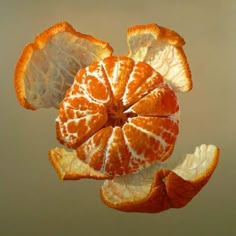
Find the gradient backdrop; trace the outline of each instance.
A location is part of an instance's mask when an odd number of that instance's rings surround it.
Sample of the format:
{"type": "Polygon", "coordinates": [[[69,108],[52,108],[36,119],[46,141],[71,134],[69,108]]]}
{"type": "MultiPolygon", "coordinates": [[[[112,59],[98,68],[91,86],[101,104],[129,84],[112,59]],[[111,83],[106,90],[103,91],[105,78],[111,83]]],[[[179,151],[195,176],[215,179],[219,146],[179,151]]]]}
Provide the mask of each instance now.
{"type": "Polygon", "coordinates": [[[7,236],[19,235],[26,236],[71,236],[75,235],[92,236],[106,236],[183,235],[236,235],[236,170],[235,142],[236,130],[235,126],[236,108],[235,104],[236,98],[236,72],[233,57],[236,52],[236,1],[224,0],[177,1],[165,0],[119,0],[115,1],[45,0],[36,1],[28,0],[0,0],[0,148],[1,152],[0,165],[0,235],[7,236]],[[187,42],[185,49],[192,71],[194,87],[191,93],[180,95],[181,115],[181,130],[173,156],[183,155],[194,150],[195,146],[204,143],[212,143],[221,147],[221,158],[217,169],[206,187],[185,208],[171,210],[158,214],[146,214],[124,213],[110,209],[103,205],[99,197],[99,188],[102,182],[87,180],[72,182],[63,182],[59,180],[47,157],[47,150],[59,146],[55,136],[54,120],[57,114],[53,109],[45,109],[35,112],[23,109],[17,102],[13,86],[14,68],[25,44],[33,40],[34,36],[53,24],[65,20],[70,22],[78,31],[89,34],[109,42],[115,50],[115,55],[122,55],[127,52],[126,41],[126,31],[128,27],[138,24],[155,23],[173,29],[182,35],[187,42]]]}

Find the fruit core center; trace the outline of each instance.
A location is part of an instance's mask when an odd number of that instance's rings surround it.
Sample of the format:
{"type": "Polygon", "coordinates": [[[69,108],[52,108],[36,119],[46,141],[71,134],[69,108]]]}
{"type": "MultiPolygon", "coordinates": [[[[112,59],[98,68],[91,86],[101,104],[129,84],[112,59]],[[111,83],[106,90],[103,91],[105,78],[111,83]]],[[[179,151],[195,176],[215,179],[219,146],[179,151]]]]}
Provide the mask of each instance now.
{"type": "Polygon", "coordinates": [[[110,126],[114,127],[117,126],[121,127],[127,122],[128,118],[137,116],[138,115],[132,112],[125,112],[125,109],[122,103],[120,102],[118,102],[113,104],[107,108],[108,120],[105,126],[110,126]]]}

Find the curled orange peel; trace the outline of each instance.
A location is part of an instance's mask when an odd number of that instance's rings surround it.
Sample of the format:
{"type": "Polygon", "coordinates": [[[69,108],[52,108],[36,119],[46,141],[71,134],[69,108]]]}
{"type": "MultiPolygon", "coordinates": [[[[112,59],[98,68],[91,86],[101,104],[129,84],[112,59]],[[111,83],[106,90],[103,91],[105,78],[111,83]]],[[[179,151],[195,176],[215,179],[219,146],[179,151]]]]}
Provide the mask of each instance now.
{"type": "Polygon", "coordinates": [[[184,52],[182,47],[185,43],[183,38],[174,31],[154,24],[134,26],[128,29],[127,39],[129,50],[128,55],[121,57],[111,56],[113,50],[108,43],[80,33],[75,31],[70,24],[63,22],[53,26],[37,36],[34,42],[26,46],[17,64],[15,72],[15,86],[16,94],[20,104],[25,108],[32,109],[55,107],[60,110],[56,122],[57,137],[60,142],[71,150],[56,148],[48,152],[50,162],[62,180],[77,180],[85,178],[100,180],[105,180],[100,192],[101,198],[106,205],[117,210],[128,212],[139,212],[156,213],[172,208],[179,208],[185,206],[201,189],[208,181],[216,168],[219,158],[219,150],[216,146],[203,144],[196,148],[193,154],[188,154],[175,165],[169,157],[172,153],[178,133],[179,115],[179,107],[176,92],[188,92],[192,87],[191,72],[184,52]]]}
{"type": "Polygon", "coordinates": [[[107,205],[118,210],[130,212],[142,212],[157,213],[172,208],[180,208],[185,206],[202,188],[208,181],[217,166],[219,157],[219,149],[213,145],[201,145],[195,149],[194,154],[187,154],[185,158],[178,165],[171,169],[166,169],[169,167],[162,164],[158,163],[132,176],[126,176],[116,177],[112,180],[106,180],[100,191],[102,200],[107,205]]]}
{"type": "Polygon", "coordinates": [[[80,160],[77,156],[75,151],[66,151],[65,149],[61,148],[54,148],[56,149],[49,150],[48,155],[51,163],[57,172],[60,179],[65,180],[77,180],[85,178],[97,179],[98,180],[108,179],[111,177],[109,176],[96,171],[91,168],[85,163],[80,160]]]}
{"type": "Polygon", "coordinates": [[[61,22],[52,26],[35,37],[34,42],[27,45],[24,49],[16,66],[15,73],[15,78],[14,82],[16,94],[19,102],[25,108],[34,110],[43,107],[58,107],[58,105],[64,97],[66,90],[70,87],[73,82],[74,77],[78,70],[88,65],[93,62],[98,61],[112,54],[113,50],[109,44],[105,42],[88,35],[77,32],[68,22],[61,22]]]}
{"type": "Polygon", "coordinates": [[[192,89],[192,82],[190,69],[184,52],[182,47],[185,43],[184,39],[180,35],[174,31],[154,24],[149,24],[147,25],[136,26],[128,28],[127,40],[129,48],[129,52],[127,56],[132,58],[136,60],[145,62],[150,65],[162,75],[166,81],[171,84],[174,89],[181,92],[186,92],[192,89]]]}

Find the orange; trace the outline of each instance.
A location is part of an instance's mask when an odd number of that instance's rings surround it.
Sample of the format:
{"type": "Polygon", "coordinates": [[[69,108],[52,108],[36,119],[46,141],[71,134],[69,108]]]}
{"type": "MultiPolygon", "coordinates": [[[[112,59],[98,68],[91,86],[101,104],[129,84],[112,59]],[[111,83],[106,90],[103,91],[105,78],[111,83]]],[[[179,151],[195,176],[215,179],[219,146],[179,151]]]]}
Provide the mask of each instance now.
{"type": "Polygon", "coordinates": [[[127,57],[115,57],[113,56],[92,64],[85,68],[80,70],[76,76],[73,84],[67,92],[63,101],[59,107],[59,116],[56,122],[57,126],[57,134],[60,142],[70,148],[76,149],[78,157],[94,169],[108,175],[123,175],[136,172],[151,165],[157,161],[163,161],[168,158],[172,151],[175,143],[178,132],[178,112],[179,108],[177,98],[174,91],[163,80],[162,76],[146,63],[142,62],[136,62],[127,57]]]}
{"type": "Polygon", "coordinates": [[[93,37],[76,32],[69,23],[63,22],[53,26],[43,32],[36,37],[34,42],[26,46],[17,64],[15,72],[15,88],[17,97],[21,105],[29,109],[33,109],[53,107],[58,108],[58,116],[56,120],[57,139],[70,150],[56,148],[49,151],[49,160],[62,180],[78,180],[84,178],[90,178],[105,181],[100,191],[102,200],[107,206],[122,211],[156,213],[172,208],[184,207],[201,189],[208,181],[216,168],[219,158],[219,150],[216,146],[203,144],[196,148],[193,154],[188,154],[175,165],[169,158],[173,151],[179,130],[179,106],[176,92],[189,92],[192,88],[192,82],[190,69],[182,47],[185,43],[183,38],[174,31],[154,24],[134,26],[128,29],[127,39],[129,51],[124,57],[111,56],[113,50],[109,44],[93,37]]]}

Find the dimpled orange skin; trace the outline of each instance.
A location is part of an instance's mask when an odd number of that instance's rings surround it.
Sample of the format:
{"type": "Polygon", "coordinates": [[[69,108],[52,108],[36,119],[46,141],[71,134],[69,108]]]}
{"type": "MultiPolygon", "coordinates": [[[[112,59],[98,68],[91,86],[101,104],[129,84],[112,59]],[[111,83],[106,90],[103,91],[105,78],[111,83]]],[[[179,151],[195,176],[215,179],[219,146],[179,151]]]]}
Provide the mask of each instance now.
{"type": "Polygon", "coordinates": [[[125,57],[109,57],[101,61],[94,63],[87,67],[79,71],[72,86],[67,92],[65,97],[59,108],[59,115],[56,123],[57,131],[57,136],[60,142],[70,148],[76,149],[78,158],[89,164],[94,170],[114,176],[134,173],[153,164],[154,162],[166,160],[172,152],[178,132],[178,118],[177,113],[179,109],[177,98],[174,92],[163,80],[162,76],[146,63],[140,62],[134,62],[131,58],[125,57]]]}

